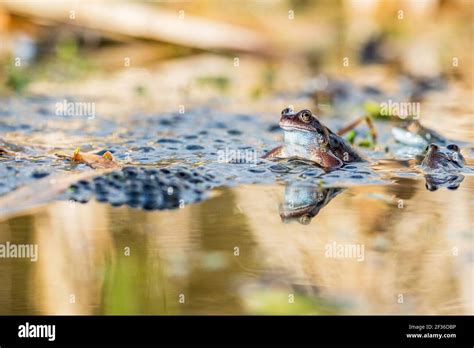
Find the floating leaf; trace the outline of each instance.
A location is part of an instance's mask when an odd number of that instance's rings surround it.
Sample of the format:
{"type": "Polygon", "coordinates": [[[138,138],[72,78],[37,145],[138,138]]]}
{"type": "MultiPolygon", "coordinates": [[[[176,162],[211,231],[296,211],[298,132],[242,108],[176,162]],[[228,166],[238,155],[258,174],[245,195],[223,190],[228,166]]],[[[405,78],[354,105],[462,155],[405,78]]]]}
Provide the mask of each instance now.
{"type": "Polygon", "coordinates": [[[72,156],[72,161],[77,162],[84,163],[95,169],[115,168],[119,168],[120,164],[115,161],[111,153],[107,150],[102,156],[92,153],[84,153],[80,152],[79,146],[74,152],[72,156]]]}

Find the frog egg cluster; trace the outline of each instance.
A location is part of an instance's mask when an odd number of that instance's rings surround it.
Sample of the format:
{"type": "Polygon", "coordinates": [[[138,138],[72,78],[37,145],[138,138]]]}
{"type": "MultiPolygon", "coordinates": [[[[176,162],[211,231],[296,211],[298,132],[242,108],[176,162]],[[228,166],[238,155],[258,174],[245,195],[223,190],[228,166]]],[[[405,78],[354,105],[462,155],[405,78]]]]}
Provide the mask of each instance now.
{"type": "Polygon", "coordinates": [[[94,198],[100,202],[106,202],[114,206],[127,205],[134,208],[141,208],[148,210],[172,209],[180,206],[197,202],[205,198],[205,192],[218,185],[219,183],[214,174],[198,168],[193,170],[180,167],[153,169],[134,167],[126,167],[121,170],[96,177],[91,180],[82,180],[70,186],[66,193],[60,198],[85,203],[94,198]]]}

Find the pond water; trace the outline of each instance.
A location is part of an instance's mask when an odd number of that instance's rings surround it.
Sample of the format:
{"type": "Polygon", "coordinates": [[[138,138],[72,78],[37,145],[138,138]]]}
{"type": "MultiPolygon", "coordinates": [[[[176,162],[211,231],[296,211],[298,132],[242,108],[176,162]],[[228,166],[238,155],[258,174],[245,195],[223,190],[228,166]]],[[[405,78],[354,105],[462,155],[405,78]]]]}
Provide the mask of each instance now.
{"type": "Polygon", "coordinates": [[[443,190],[430,192],[425,189],[423,180],[407,179],[400,185],[352,187],[338,194],[306,225],[296,222],[283,223],[280,215],[284,201],[284,188],[279,185],[250,185],[219,189],[211,199],[180,209],[148,212],[123,206],[116,208],[95,202],[84,204],[57,201],[35,211],[0,222],[2,240],[38,245],[39,256],[36,262],[25,259],[7,259],[0,263],[2,282],[0,297],[0,313],[5,314],[344,314],[388,313],[435,314],[469,313],[472,309],[472,272],[474,260],[472,234],[472,203],[474,180],[468,176],[457,191],[443,190]],[[364,246],[363,252],[338,257],[337,248],[340,244],[364,246]],[[403,207],[399,207],[398,199],[403,199],[403,207]],[[328,255],[328,247],[336,252],[328,255]]]}
{"type": "MultiPolygon", "coordinates": [[[[426,179],[406,153],[395,152],[389,122],[376,122],[380,146],[359,150],[371,162],[347,166],[341,170],[327,172],[301,161],[265,161],[258,158],[266,151],[282,143],[283,136],[277,125],[278,115],[263,112],[241,113],[199,107],[180,113],[129,115],[128,119],[98,118],[90,122],[58,116],[54,109],[62,99],[40,97],[4,99],[0,107],[2,140],[0,145],[22,155],[16,158],[1,158],[0,243],[38,245],[38,259],[4,258],[0,260],[0,314],[462,314],[474,312],[473,287],[474,266],[473,215],[474,179],[469,171],[432,191],[426,189],[426,179]],[[153,206],[142,200],[133,205],[121,185],[107,176],[99,185],[91,178],[85,179],[85,186],[95,185],[93,190],[79,191],[74,180],[64,193],[51,190],[62,176],[93,172],[86,165],[74,164],[54,155],[59,151],[70,153],[78,146],[84,151],[110,151],[119,162],[129,167],[140,167],[146,177],[139,182],[138,197],[162,195],[153,206]],[[166,185],[178,185],[179,198],[169,207],[166,194],[147,184],[150,176],[160,181],[173,180],[166,185]],[[30,190],[25,194],[15,196],[21,187],[30,190]],[[187,178],[195,174],[200,179],[194,182],[187,178]],[[165,175],[162,169],[176,171],[165,175]]],[[[442,110],[423,119],[427,124],[441,122],[443,134],[467,143],[472,137],[472,119],[465,110],[456,111],[459,116],[452,122],[437,117],[442,110]]],[[[333,129],[341,128],[348,118],[324,116],[321,120],[333,129]]],[[[472,164],[472,147],[466,146],[467,163],[472,164]]]]}

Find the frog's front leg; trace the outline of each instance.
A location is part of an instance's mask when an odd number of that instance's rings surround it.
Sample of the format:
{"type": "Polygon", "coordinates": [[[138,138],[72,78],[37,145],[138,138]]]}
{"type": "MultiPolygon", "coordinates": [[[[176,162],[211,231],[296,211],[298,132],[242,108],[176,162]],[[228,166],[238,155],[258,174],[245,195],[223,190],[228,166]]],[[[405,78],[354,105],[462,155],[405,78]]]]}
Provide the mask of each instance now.
{"type": "Polygon", "coordinates": [[[342,161],[337,157],[329,150],[322,148],[320,148],[316,149],[312,149],[310,152],[311,154],[309,159],[317,163],[324,168],[329,169],[335,169],[340,167],[343,165],[343,161],[342,161]]]}
{"type": "Polygon", "coordinates": [[[277,158],[284,158],[285,156],[285,152],[284,150],[285,146],[283,145],[275,148],[263,155],[262,158],[266,159],[277,158]]]}

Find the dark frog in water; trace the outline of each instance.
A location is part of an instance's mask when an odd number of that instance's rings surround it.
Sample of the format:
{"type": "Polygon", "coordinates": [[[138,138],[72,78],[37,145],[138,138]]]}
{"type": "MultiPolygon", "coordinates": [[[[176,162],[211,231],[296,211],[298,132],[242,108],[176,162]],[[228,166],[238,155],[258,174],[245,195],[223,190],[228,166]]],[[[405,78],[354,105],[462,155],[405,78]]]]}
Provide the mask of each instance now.
{"type": "Polygon", "coordinates": [[[423,160],[421,164],[422,168],[425,172],[436,172],[440,173],[447,172],[458,172],[465,167],[465,160],[458,146],[454,144],[447,145],[446,148],[441,147],[435,144],[430,144],[426,149],[426,153],[423,160]]]}
{"type": "Polygon", "coordinates": [[[296,113],[291,108],[287,108],[282,111],[279,125],[284,131],[284,145],[278,147],[265,154],[262,158],[299,158],[308,160],[316,163],[322,167],[328,169],[335,169],[340,167],[347,163],[354,162],[363,161],[360,155],[342,138],[334,133],[320,122],[309,110],[302,110],[296,113]]]}
{"type": "Polygon", "coordinates": [[[446,187],[449,189],[454,190],[458,188],[464,177],[460,172],[465,168],[465,160],[460,151],[459,147],[454,144],[447,145],[445,148],[435,144],[430,144],[426,149],[426,153],[421,164],[421,168],[425,172],[426,188],[431,191],[434,191],[440,187],[446,187]]]}

